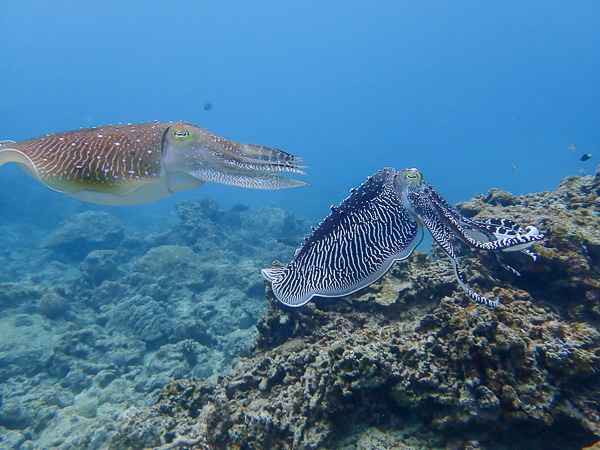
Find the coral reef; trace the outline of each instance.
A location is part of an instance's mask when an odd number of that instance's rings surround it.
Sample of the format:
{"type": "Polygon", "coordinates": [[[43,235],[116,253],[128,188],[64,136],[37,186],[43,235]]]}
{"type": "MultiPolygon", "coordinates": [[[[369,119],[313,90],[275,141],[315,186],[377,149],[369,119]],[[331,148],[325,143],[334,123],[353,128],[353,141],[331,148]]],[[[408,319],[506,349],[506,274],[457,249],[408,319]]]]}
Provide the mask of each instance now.
{"type": "Polygon", "coordinates": [[[124,231],[119,221],[108,213],[92,212],[84,212],[73,216],[67,221],[62,223],[58,228],[45,239],[43,247],[54,250],[55,255],[59,255],[71,259],[78,259],[96,249],[112,249],[117,247],[120,243],[124,235],[124,231]]]}
{"type": "Polygon", "coordinates": [[[0,448],[108,448],[119,416],[132,406],[141,408],[153,403],[162,388],[175,379],[193,376],[207,380],[227,372],[241,355],[250,351],[257,334],[255,324],[266,309],[263,284],[259,275],[260,269],[278,257],[292,258],[294,246],[309,229],[309,223],[271,205],[256,212],[240,205],[224,211],[212,200],[202,198],[178,203],[176,207],[179,219],[169,227],[144,229],[138,224],[131,231],[110,213],[90,212],[73,215],[51,231],[7,225],[0,234],[3,250],[0,254],[0,361],[0,448]]]}
{"type": "Polygon", "coordinates": [[[504,269],[492,254],[461,248],[467,279],[482,292],[499,297],[502,304],[494,310],[472,303],[455,283],[450,264],[441,258],[432,260],[422,253],[398,264],[376,284],[343,299],[320,299],[296,310],[277,304],[267,287],[268,310],[258,323],[259,334],[252,354],[240,360],[231,372],[212,380],[182,379],[165,386],[153,407],[129,409],[119,417],[112,444],[129,448],[366,448],[370,446],[420,448],[580,448],[600,441],[600,367],[599,296],[600,175],[566,178],[556,191],[517,196],[497,190],[458,205],[463,213],[479,218],[510,217],[524,224],[535,224],[548,233],[548,240],[533,247],[539,255],[537,263],[522,254],[504,252],[500,257],[523,273],[521,278],[504,269]]]}
{"type": "Polygon", "coordinates": [[[0,275],[0,448],[412,448],[587,448],[600,440],[600,173],[594,176],[565,178],[556,191],[516,196],[495,189],[457,206],[463,214],[479,218],[508,217],[548,232],[548,239],[532,248],[539,256],[537,261],[516,252],[502,252],[501,260],[521,271],[521,278],[504,269],[493,254],[457,245],[469,285],[486,295],[501,299],[497,310],[474,304],[457,286],[451,265],[436,247],[395,264],[388,274],[369,287],[342,299],[318,299],[297,310],[279,305],[258,274],[275,260],[288,261],[310,225],[273,205],[255,212],[239,204],[226,211],[207,198],[177,203],[178,222],[159,230],[132,232],[104,213],[78,215],[51,232],[5,226],[0,263],[6,268],[0,275]]]}

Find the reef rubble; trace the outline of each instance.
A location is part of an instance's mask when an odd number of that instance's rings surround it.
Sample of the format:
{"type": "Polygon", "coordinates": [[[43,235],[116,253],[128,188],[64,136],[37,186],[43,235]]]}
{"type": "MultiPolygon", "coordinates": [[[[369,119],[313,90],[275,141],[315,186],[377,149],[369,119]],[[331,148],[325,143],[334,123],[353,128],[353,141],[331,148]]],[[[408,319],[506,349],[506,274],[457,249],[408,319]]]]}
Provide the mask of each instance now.
{"type": "Polygon", "coordinates": [[[521,278],[503,269],[493,254],[459,247],[468,283],[482,293],[499,297],[501,305],[493,310],[471,302],[455,283],[451,265],[433,248],[433,260],[422,252],[394,265],[389,273],[371,286],[343,299],[318,299],[297,310],[278,304],[267,287],[268,312],[258,321],[258,336],[252,353],[240,359],[231,371],[210,381],[186,377],[166,385],[153,407],[131,408],[119,416],[111,444],[125,448],[447,448],[543,448],[578,449],[600,441],[600,199],[600,175],[566,178],[555,191],[516,196],[496,189],[456,206],[466,215],[478,218],[509,217],[522,224],[534,224],[549,235],[545,241],[532,247],[538,255],[537,262],[523,254],[504,252],[501,258],[521,272],[521,278]]]}

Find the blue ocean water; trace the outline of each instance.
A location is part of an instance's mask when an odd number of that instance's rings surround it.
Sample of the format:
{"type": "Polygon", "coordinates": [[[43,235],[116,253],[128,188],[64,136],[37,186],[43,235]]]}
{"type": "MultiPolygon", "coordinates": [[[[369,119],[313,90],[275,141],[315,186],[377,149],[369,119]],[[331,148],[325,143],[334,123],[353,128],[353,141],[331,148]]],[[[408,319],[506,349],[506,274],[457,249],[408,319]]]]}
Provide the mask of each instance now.
{"type": "MultiPolygon", "coordinates": [[[[10,442],[52,441],[55,430],[69,429],[65,416],[114,418],[131,404],[146,399],[175,377],[210,377],[225,369],[252,343],[255,322],[266,307],[260,270],[277,258],[290,258],[308,223],[316,223],[370,175],[385,167],[421,169],[427,181],[452,204],[497,187],[516,194],[553,189],[564,176],[593,173],[600,160],[600,3],[592,1],[412,2],[305,1],[301,2],[115,1],[24,1],[3,3],[0,14],[0,138],[18,141],[46,134],[108,124],[185,120],[232,140],[275,147],[304,158],[309,186],[279,191],[255,191],[208,183],[201,190],[182,192],[146,206],[112,207],[81,202],[51,191],[8,164],[0,167],[0,287],[0,340],[12,344],[20,357],[0,359],[0,428],[21,433],[10,442]],[[84,234],[89,217],[113,233],[102,237],[102,245],[119,236],[114,248],[83,247],[75,258],[76,233],[84,234]],[[49,392],[59,400],[42,406],[56,415],[25,417],[38,403],[21,408],[26,396],[45,399],[49,392]],[[100,390],[112,385],[111,408],[99,409],[100,390]],[[253,216],[240,206],[224,212],[239,202],[261,212],[253,216]],[[107,212],[123,221],[125,232],[108,217],[97,212],[107,212]],[[207,195],[223,208],[207,199],[177,205],[207,195]],[[299,218],[289,219],[282,210],[293,211],[299,218]],[[172,227],[174,236],[156,233],[172,227]],[[13,376],[17,388],[3,382],[13,376]],[[31,360],[53,362],[37,367],[31,360]],[[587,161],[579,160],[586,152],[594,155],[587,161]],[[281,233],[266,243],[273,229],[281,233]],[[179,229],[178,217],[188,218],[179,229]]],[[[101,448],[109,439],[100,433],[96,442],[88,448],[101,448]]],[[[61,449],[72,444],[61,430],[61,449]]]]}
{"type": "MultiPolygon", "coordinates": [[[[600,57],[600,5],[593,1],[570,3],[550,1],[485,3],[461,2],[295,2],[201,2],[113,1],[86,3],[65,0],[53,2],[28,1],[4,3],[0,17],[0,53],[3,63],[0,78],[0,139],[21,140],[51,133],[98,125],[159,120],[185,120],[233,140],[273,146],[304,158],[307,165],[309,187],[273,192],[259,192],[208,184],[199,192],[186,192],[152,205],[116,210],[119,216],[168,213],[176,201],[206,193],[226,206],[240,202],[255,207],[274,202],[316,222],[369,175],[384,167],[416,167],[452,203],[496,187],[516,193],[553,189],[560,179],[581,169],[593,171],[600,153],[600,128],[598,124],[600,57]],[[583,153],[599,154],[585,163],[579,160],[583,153]],[[575,154],[566,150],[571,143],[579,150],[575,154]],[[207,101],[214,105],[208,112],[202,108],[207,101]]],[[[5,218],[30,220],[37,207],[60,206],[68,200],[40,187],[13,168],[4,165],[0,179],[0,207],[5,218]]],[[[114,210],[76,202],[71,208],[114,210]]]]}

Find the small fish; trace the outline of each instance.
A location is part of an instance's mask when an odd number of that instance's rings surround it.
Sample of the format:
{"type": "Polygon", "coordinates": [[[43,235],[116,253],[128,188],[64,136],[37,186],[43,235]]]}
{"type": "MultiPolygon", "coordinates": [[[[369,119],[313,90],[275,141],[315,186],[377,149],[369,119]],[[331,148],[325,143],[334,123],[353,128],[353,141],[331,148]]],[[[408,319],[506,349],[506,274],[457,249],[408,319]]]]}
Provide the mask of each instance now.
{"type": "Polygon", "coordinates": [[[212,107],[212,104],[210,102],[206,102],[208,103],[205,103],[203,108],[205,111],[209,111],[212,107]]]}
{"type": "Polygon", "coordinates": [[[515,171],[517,168],[517,166],[513,164],[514,165],[511,165],[510,169],[511,171],[515,171]]]}
{"type": "Polygon", "coordinates": [[[298,239],[286,238],[280,238],[275,240],[277,241],[277,242],[287,246],[294,247],[298,247],[299,243],[300,243],[298,239]]]}
{"type": "Polygon", "coordinates": [[[588,173],[588,171],[584,169],[580,169],[578,172],[583,176],[586,176],[588,173]]]}
{"type": "Polygon", "coordinates": [[[589,153],[587,153],[583,155],[580,159],[582,161],[586,161],[590,159],[593,155],[589,153]]]}
{"type": "Polygon", "coordinates": [[[577,151],[577,150],[574,144],[570,144],[568,147],[568,150],[573,153],[577,151]]]}

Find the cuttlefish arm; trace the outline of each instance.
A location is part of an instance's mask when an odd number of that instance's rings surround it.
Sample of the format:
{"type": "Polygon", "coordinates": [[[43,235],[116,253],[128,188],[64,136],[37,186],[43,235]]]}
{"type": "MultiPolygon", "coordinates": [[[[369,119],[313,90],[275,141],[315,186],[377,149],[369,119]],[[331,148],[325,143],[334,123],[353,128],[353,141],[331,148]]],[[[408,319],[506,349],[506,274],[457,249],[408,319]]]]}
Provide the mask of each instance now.
{"type": "Polygon", "coordinates": [[[203,128],[184,122],[156,122],[150,123],[109,126],[59,133],[19,142],[0,141],[0,165],[13,162],[35,179],[56,191],[89,202],[114,205],[132,205],[152,202],[169,196],[174,192],[200,188],[206,181],[255,189],[279,189],[305,185],[306,183],[281,176],[283,174],[304,174],[299,158],[273,148],[231,141],[213,134],[203,128]]]}
{"type": "MultiPolygon", "coordinates": [[[[491,307],[497,306],[498,302],[487,298],[473,291],[467,286],[461,273],[460,265],[453,248],[452,242],[453,238],[457,237],[472,247],[487,250],[521,251],[532,256],[536,256],[526,248],[545,237],[536,227],[530,226],[524,229],[514,222],[507,219],[495,219],[485,222],[474,221],[463,216],[453,208],[427,183],[423,180],[421,172],[416,169],[406,169],[398,173],[396,180],[396,188],[403,204],[413,216],[427,227],[438,245],[442,248],[449,257],[453,265],[456,277],[460,285],[473,300],[491,307]],[[477,232],[482,236],[482,240],[475,239],[477,232]]],[[[506,268],[518,274],[513,268],[501,263],[506,268]]]]}
{"type": "Polygon", "coordinates": [[[474,247],[488,250],[519,251],[529,255],[536,259],[535,254],[526,249],[536,241],[544,238],[531,240],[530,237],[540,235],[539,231],[535,226],[522,227],[513,220],[501,218],[489,219],[485,221],[479,221],[468,218],[463,215],[446,202],[428,183],[422,181],[421,190],[427,197],[437,215],[445,217],[445,221],[455,232],[460,239],[474,247]]]}
{"type": "MultiPolygon", "coordinates": [[[[504,252],[518,251],[528,255],[535,261],[538,256],[528,248],[536,241],[530,237],[540,235],[539,231],[535,226],[522,227],[513,220],[501,218],[490,219],[483,221],[474,220],[464,216],[450,205],[426,182],[422,181],[421,191],[426,196],[431,207],[437,216],[442,217],[458,238],[467,244],[473,247],[488,250],[495,250],[499,249],[504,252]]],[[[521,276],[517,270],[503,262],[499,252],[495,252],[496,258],[502,267],[516,275],[521,276]]],[[[539,239],[543,239],[543,235],[539,239]]]]}

